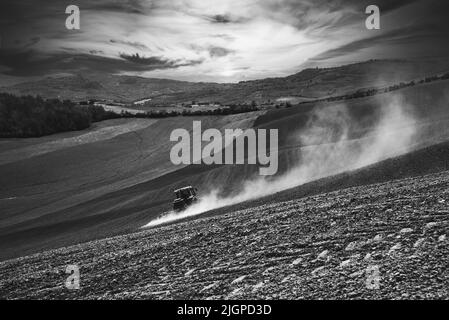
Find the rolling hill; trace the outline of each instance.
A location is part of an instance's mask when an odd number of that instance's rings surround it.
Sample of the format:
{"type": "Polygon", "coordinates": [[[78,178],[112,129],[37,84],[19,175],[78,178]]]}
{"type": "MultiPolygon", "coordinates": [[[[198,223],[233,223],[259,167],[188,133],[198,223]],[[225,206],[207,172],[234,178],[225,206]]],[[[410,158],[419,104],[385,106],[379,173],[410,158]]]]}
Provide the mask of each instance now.
{"type": "Polygon", "coordinates": [[[351,186],[346,175],[329,178],[339,187],[334,192],[301,193],[302,186],[294,191],[289,191],[270,201],[238,211],[229,208],[219,216],[211,216],[121,236],[76,245],[16,259],[0,262],[0,298],[55,299],[312,299],[447,299],[449,279],[446,270],[448,256],[447,234],[449,219],[447,208],[449,175],[449,144],[445,143],[379,163],[351,174],[349,179],[360,180],[358,186],[351,186]],[[80,267],[81,290],[68,290],[64,287],[67,264],[80,267]],[[373,185],[370,177],[375,177],[379,182],[373,185]]]}
{"type": "Polygon", "coordinates": [[[296,102],[336,95],[340,95],[357,90],[395,84],[449,71],[449,61],[428,59],[428,61],[375,60],[338,67],[306,69],[291,76],[224,84],[214,83],[201,83],[169,80],[165,79],[151,79],[134,76],[126,76],[86,73],[82,74],[53,76],[35,81],[21,83],[8,87],[1,87],[0,91],[13,93],[19,95],[40,95],[46,98],[58,98],[75,100],[98,99],[114,100],[128,103],[142,99],[151,98],[152,105],[180,103],[189,103],[193,101],[206,101],[211,102],[218,101],[224,104],[256,101],[260,103],[264,102],[291,99],[296,102]]]}
{"type": "MultiPolygon", "coordinates": [[[[186,185],[195,185],[204,193],[220,186],[223,195],[239,194],[243,183],[252,179],[258,167],[253,165],[173,167],[168,157],[171,146],[168,142],[171,130],[178,128],[191,128],[193,117],[179,117],[167,119],[122,119],[103,122],[89,130],[61,134],[35,139],[0,139],[0,174],[3,183],[0,187],[0,245],[1,259],[16,257],[54,248],[135,231],[153,219],[170,209],[173,189],[186,185]]],[[[426,148],[449,140],[447,97],[449,81],[441,81],[404,89],[397,92],[338,103],[305,104],[294,108],[227,116],[200,117],[204,128],[279,128],[279,177],[285,175],[298,166],[307,154],[316,156],[331,148],[344,151],[355,150],[372,142],[373,137],[383,137],[387,147],[391,146],[389,141],[413,128],[414,134],[403,150],[388,150],[383,157],[374,156],[370,161],[386,161],[377,169],[364,168],[372,162],[362,163],[362,169],[341,161],[342,165],[330,166],[328,172],[315,173],[304,180],[296,180],[285,188],[304,186],[259,200],[255,199],[229,208],[218,208],[209,214],[223,213],[234,209],[284,198],[283,193],[296,198],[347,187],[430,173],[447,169],[444,145],[426,148]],[[344,110],[344,118],[349,117],[351,125],[341,127],[339,123],[330,122],[338,129],[344,128],[346,132],[343,137],[337,130],[320,141],[296,140],[305,131],[310,130],[310,121],[317,116],[316,110],[332,111],[344,110]],[[406,106],[404,110],[412,121],[379,128],[377,124],[391,101],[406,106]],[[348,176],[342,172],[357,169],[366,170],[362,173],[348,176]],[[417,150],[425,150],[392,160],[385,159],[417,150]],[[336,176],[329,181],[326,176],[336,176]]]]}

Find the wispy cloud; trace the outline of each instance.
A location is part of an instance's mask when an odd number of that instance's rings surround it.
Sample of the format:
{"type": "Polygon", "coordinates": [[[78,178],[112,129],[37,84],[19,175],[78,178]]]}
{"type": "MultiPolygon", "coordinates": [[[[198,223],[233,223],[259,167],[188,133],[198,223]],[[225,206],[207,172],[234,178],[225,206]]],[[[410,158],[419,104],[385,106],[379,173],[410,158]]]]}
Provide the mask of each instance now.
{"type": "MultiPolygon", "coordinates": [[[[81,0],[77,3],[81,10],[81,31],[70,31],[65,29],[65,3],[58,0],[29,0],[25,1],[2,0],[0,14],[0,25],[4,49],[0,56],[0,73],[22,76],[64,71],[78,72],[86,70],[198,81],[234,81],[291,74],[310,62],[328,64],[339,60],[343,55],[357,61],[376,57],[381,47],[387,55],[395,56],[399,43],[405,47],[422,40],[421,34],[432,35],[435,28],[431,24],[447,20],[442,15],[433,15],[430,22],[419,14],[426,10],[428,15],[444,4],[443,0],[377,0],[382,12],[382,31],[367,31],[364,27],[365,16],[364,9],[371,2],[363,0],[334,1],[324,0],[104,0],[95,1],[81,0]]],[[[437,27],[448,29],[445,24],[437,27]]]]}

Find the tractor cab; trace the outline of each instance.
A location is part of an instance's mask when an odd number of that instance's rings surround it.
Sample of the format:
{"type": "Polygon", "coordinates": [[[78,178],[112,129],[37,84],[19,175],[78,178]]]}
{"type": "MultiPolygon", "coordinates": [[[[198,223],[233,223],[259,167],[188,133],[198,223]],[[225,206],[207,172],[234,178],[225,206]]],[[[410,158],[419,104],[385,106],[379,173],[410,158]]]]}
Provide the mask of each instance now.
{"type": "Polygon", "coordinates": [[[175,195],[175,199],[173,202],[173,210],[178,211],[182,211],[194,203],[198,201],[197,193],[197,189],[191,186],[188,186],[174,191],[175,195]]]}

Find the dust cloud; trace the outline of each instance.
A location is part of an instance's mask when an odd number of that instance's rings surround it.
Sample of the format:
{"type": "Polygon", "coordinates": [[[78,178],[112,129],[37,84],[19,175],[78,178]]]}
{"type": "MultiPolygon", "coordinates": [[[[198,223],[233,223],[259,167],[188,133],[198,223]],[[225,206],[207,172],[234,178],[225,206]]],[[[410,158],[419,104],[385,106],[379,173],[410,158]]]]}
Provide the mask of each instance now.
{"type": "Polygon", "coordinates": [[[292,134],[292,138],[298,142],[301,147],[297,150],[299,155],[296,165],[285,173],[273,179],[262,177],[245,182],[237,195],[225,197],[220,197],[219,189],[211,191],[208,195],[202,195],[200,201],[183,212],[177,213],[171,212],[152,221],[144,227],[150,227],[198,215],[207,211],[259,198],[298,186],[321,178],[356,169],[393,157],[409,152],[412,147],[418,130],[410,106],[405,106],[400,95],[396,95],[382,101],[382,107],[376,121],[370,130],[355,139],[351,135],[359,125],[354,119],[344,103],[331,106],[315,108],[305,128],[299,132],[292,134]]]}

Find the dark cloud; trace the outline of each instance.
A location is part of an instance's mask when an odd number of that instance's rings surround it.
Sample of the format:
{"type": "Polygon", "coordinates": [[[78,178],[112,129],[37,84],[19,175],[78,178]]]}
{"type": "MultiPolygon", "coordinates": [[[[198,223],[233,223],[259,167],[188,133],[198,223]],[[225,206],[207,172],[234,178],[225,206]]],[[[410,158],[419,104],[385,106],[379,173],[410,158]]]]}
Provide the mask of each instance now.
{"type": "Polygon", "coordinates": [[[104,51],[100,50],[91,50],[88,52],[92,55],[103,55],[104,53],[104,51]]]}
{"type": "Polygon", "coordinates": [[[377,4],[381,10],[381,12],[386,13],[400,8],[404,6],[412,4],[414,2],[421,1],[423,0],[381,0],[383,1],[379,1],[379,4],[370,2],[371,1],[365,1],[363,5],[367,6],[370,4],[377,4]]]}
{"type": "Polygon", "coordinates": [[[230,23],[232,21],[230,17],[227,15],[216,15],[211,18],[211,19],[213,22],[220,23],[230,23]]]}
{"type": "Polygon", "coordinates": [[[133,63],[136,64],[148,66],[159,67],[159,68],[172,67],[175,65],[175,62],[164,59],[160,57],[144,57],[139,55],[138,53],[130,55],[129,54],[121,53],[120,57],[133,63]]]}
{"type": "Polygon", "coordinates": [[[235,15],[227,14],[217,14],[219,15],[205,16],[206,20],[207,20],[215,24],[223,24],[240,23],[244,23],[249,21],[252,19],[249,17],[244,17],[235,15]]]}
{"type": "MultiPolygon", "coordinates": [[[[375,36],[354,41],[334,49],[325,52],[310,60],[318,62],[337,58],[356,53],[365,49],[376,48],[395,48],[395,52],[391,52],[392,57],[408,56],[411,53],[420,53],[423,55],[445,55],[449,53],[449,22],[447,18],[447,12],[449,12],[449,3],[445,3],[436,1],[432,1],[431,5],[424,11],[420,6],[416,10],[422,10],[414,12],[409,24],[401,28],[386,30],[381,29],[381,33],[375,36]]],[[[398,6],[400,1],[393,3],[388,7],[392,10],[398,6]]]]}
{"type": "Polygon", "coordinates": [[[195,65],[201,63],[203,60],[188,61],[174,60],[170,60],[160,57],[153,56],[149,57],[140,56],[138,53],[130,55],[122,53],[120,56],[121,58],[133,63],[134,64],[145,66],[147,68],[151,68],[146,70],[162,69],[171,68],[175,68],[183,66],[195,65]]]}
{"type": "Polygon", "coordinates": [[[65,10],[68,5],[75,4],[80,8],[82,15],[88,12],[96,14],[108,14],[108,12],[113,12],[125,14],[134,14],[145,15],[152,10],[152,1],[136,0],[97,0],[93,1],[87,0],[68,1],[54,0],[0,0],[0,34],[10,42],[14,39],[26,37],[34,37],[49,33],[53,34],[58,32],[62,35],[66,34],[65,23],[65,10]]]}
{"type": "Polygon", "coordinates": [[[365,10],[368,5],[376,4],[380,9],[382,14],[387,13],[418,1],[425,1],[423,0],[378,0],[374,3],[370,0],[305,0],[301,1],[293,0],[285,0],[283,1],[261,1],[262,6],[266,8],[267,12],[271,12],[272,18],[288,22],[299,29],[323,27],[330,29],[338,29],[356,22],[365,17],[365,10]],[[326,20],[328,16],[330,21],[326,20]],[[329,17],[333,14],[332,19],[329,17]]]}
{"type": "Polygon", "coordinates": [[[54,0],[2,0],[0,6],[2,10],[0,13],[0,21],[7,19],[14,23],[18,22],[20,20],[26,20],[31,18],[60,15],[60,14],[65,12],[65,8],[69,5],[73,4],[78,6],[83,10],[106,12],[108,11],[124,13],[145,14],[149,12],[153,7],[153,2],[144,0],[97,0],[93,1],[87,0],[68,1],[54,0]]]}
{"type": "Polygon", "coordinates": [[[210,47],[209,50],[208,50],[211,57],[222,57],[235,53],[235,51],[221,47],[210,47]]]}
{"type": "Polygon", "coordinates": [[[191,44],[190,47],[193,50],[199,55],[206,53],[208,53],[211,58],[215,58],[224,57],[236,53],[236,51],[224,47],[218,46],[201,46],[193,44],[191,44]]]}
{"type": "Polygon", "coordinates": [[[0,52],[0,66],[5,69],[4,74],[15,76],[34,76],[59,72],[103,72],[108,73],[131,72],[140,72],[160,69],[177,68],[183,66],[193,65],[201,63],[201,61],[171,61],[156,57],[140,57],[138,54],[129,56],[124,54],[117,58],[113,58],[103,57],[91,54],[75,54],[68,52],[49,55],[44,55],[32,50],[23,51],[19,52],[10,50],[4,50],[0,52]]]}

